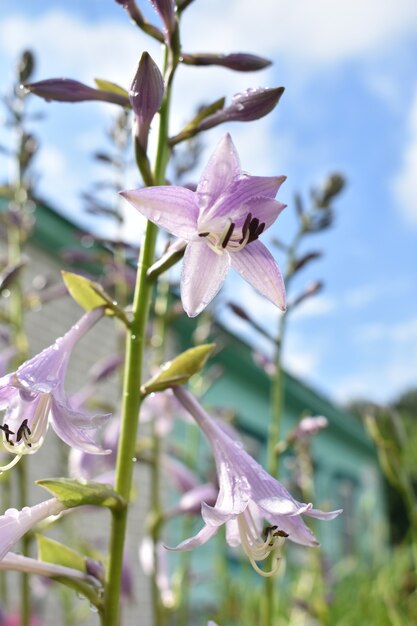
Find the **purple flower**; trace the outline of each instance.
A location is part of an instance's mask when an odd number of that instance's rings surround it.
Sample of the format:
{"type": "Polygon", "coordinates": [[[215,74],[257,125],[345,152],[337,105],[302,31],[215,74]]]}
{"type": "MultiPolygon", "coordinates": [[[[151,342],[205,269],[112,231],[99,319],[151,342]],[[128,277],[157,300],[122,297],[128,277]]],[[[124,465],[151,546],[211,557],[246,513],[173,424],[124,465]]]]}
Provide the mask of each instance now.
{"type": "Polygon", "coordinates": [[[8,509],[0,518],[0,562],[17,542],[33,527],[38,523],[50,516],[54,516],[60,514],[66,507],[57,498],[52,498],[31,507],[25,507],[21,510],[13,509],[8,509]]]}
{"type": "Polygon", "coordinates": [[[301,516],[302,514],[322,520],[331,520],[341,513],[341,510],[325,512],[312,508],[312,504],[307,504],[296,501],[282,484],[271,476],[243,449],[242,444],[229,436],[202,408],[190,393],[178,386],[174,391],[177,398],[194,418],[203,431],[212,447],[218,474],[219,490],[217,501],[213,507],[203,502],[201,512],[205,524],[198,534],[180,543],[174,550],[188,550],[206,543],[217,531],[222,524],[226,524],[226,538],[230,546],[241,544],[255,570],[266,577],[277,571],[279,560],[269,573],[262,571],[256,563],[267,558],[272,551],[277,553],[285,538],[302,545],[313,546],[319,545],[315,537],[305,524],[301,516]],[[261,517],[265,518],[269,525],[264,531],[262,537],[259,521],[261,517]]]}
{"type": "Polygon", "coordinates": [[[181,281],[181,296],[184,309],[190,317],[198,316],[220,289],[231,265],[257,290],[281,309],[285,309],[285,291],[280,271],[273,257],[258,238],[263,231],[270,227],[285,206],[274,199],[281,184],[285,180],[285,176],[269,177],[250,176],[242,172],[238,156],[231,138],[227,133],[221,140],[206,167],[195,192],[179,186],[164,186],[125,191],[121,193],[132,205],[149,219],[188,243],[185,253],[181,281]]]}
{"type": "Polygon", "coordinates": [[[42,445],[49,423],[61,439],[70,446],[94,453],[108,453],[98,446],[95,440],[96,431],[103,422],[108,419],[110,415],[95,415],[76,409],[69,401],[64,390],[64,380],[71,352],[79,340],[103,316],[103,308],[97,308],[85,314],[63,337],[57,339],[54,344],[23,364],[14,372],[0,378],[0,409],[6,411],[0,428],[3,432],[3,447],[17,456],[11,463],[0,470],[8,469],[18,462],[22,455],[34,453],[42,445]]]}

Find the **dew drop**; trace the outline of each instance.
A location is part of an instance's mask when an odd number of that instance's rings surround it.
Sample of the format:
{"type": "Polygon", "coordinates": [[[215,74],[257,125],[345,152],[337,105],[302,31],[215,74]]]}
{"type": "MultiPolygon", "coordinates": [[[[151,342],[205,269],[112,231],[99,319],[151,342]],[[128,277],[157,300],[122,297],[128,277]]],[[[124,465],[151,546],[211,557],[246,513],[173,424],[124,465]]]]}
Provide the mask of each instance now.
{"type": "Polygon", "coordinates": [[[19,512],[17,509],[13,508],[10,508],[5,511],[4,515],[13,519],[16,519],[16,521],[19,517],[19,512]]]}
{"type": "Polygon", "coordinates": [[[155,222],[159,222],[161,218],[161,213],[158,211],[156,211],[153,215],[153,219],[155,222]]]}

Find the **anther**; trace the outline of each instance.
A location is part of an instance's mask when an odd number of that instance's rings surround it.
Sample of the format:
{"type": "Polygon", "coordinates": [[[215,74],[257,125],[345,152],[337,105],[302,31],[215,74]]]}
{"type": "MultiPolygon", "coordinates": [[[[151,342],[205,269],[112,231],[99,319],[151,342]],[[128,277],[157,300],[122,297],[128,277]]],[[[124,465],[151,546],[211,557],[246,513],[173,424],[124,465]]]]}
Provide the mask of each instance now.
{"type": "Polygon", "coordinates": [[[239,244],[242,244],[245,239],[250,223],[252,219],[252,214],[250,213],[248,213],[242,228],[242,237],[239,242],[239,244]]]}
{"type": "Polygon", "coordinates": [[[31,448],[31,444],[28,439],[31,434],[31,430],[28,426],[28,421],[29,420],[25,419],[20,426],[17,432],[16,438],[16,442],[22,441],[22,437],[24,439],[27,446],[31,448]]]}
{"type": "Polygon", "coordinates": [[[201,237],[206,237],[211,233],[209,232],[201,232],[203,233],[199,233],[197,234],[201,237]]]}
{"type": "Polygon", "coordinates": [[[257,236],[257,232],[259,225],[259,219],[255,217],[251,221],[249,225],[249,233],[248,243],[249,243],[257,239],[258,235],[257,236]]]}
{"type": "Polygon", "coordinates": [[[232,222],[229,227],[221,243],[222,248],[225,249],[233,233],[235,226],[236,225],[232,222]]]}
{"type": "Polygon", "coordinates": [[[14,432],[10,430],[9,426],[5,423],[4,425],[0,425],[0,429],[5,433],[6,442],[10,445],[12,446],[14,445],[12,441],[10,440],[10,436],[15,434],[14,432]]]}

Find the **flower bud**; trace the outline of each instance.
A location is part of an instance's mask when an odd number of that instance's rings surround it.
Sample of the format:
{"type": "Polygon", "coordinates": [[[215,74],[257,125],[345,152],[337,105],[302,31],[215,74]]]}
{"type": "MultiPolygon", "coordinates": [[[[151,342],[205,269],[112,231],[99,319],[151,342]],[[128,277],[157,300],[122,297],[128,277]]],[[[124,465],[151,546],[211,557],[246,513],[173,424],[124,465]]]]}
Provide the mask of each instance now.
{"type": "Polygon", "coordinates": [[[113,103],[125,107],[129,107],[129,100],[127,97],[117,93],[93,88],[86,85],[76,80],[59,78],[45,80],[23,85],[22,87],[29,92],[43,98],[48,101],[76,102],[96,100],[113,103]]]}
{"type": "Polygon", "coordinates": [[[144,52],[141,57],[137,71],[132,83],[129,93],[129,99],[135,115],[137,127],[136,132],[141,148],[146,151],[149,130],[153,117],[160,108],[164,92],[164,85],[162,76],[158,67],[148,53],[144,52]]]}
{"type": "Polygon", "coordinates": [[[170,36],[172,35],[176,27],[176,5],[174,0],[150,0],[152,5],[161,18],[164,24],[164,29],[166,33],[170,36]]]}
{"type": "Polygon", "coordinates": [[[271,61],[262,57],[256,55],[245,53],[235,53],[226,55],[222,54],[201,53],[201,54],[184,54],[182,56],[182,62],[188,65],[203,66],[216,65],[225,67],[237,71],[246,72],[259,70],[271,65],[271,61]]]}
{"type": "Polygon", "coordinates": [[[22,54],[19,60],[17,68],[20,83],[24,82],[30,78],[33,73],[35,65],[35,59],[33,53],[29,50],[25,50],[22,54]]]}
{"type": "Polygon", "coordinates": [[[199,127],[199,130],[206,130],[224,122],[235,121],[251,121],[259,119],[268,114],[276,106],[284,91],[283,87],[277,88],[265,88],[249,89],[242,93],[239,93],[233,96],[231,104],[223,109],[203,120],[199,127]]]}

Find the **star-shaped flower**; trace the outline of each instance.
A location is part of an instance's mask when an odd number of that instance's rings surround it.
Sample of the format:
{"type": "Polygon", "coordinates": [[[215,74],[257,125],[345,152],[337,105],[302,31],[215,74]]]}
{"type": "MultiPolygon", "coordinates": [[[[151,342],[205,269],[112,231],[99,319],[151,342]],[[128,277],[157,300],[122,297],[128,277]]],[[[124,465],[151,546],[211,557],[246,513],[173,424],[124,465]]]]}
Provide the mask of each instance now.
{"type": "Polygon", "coordinates": [[[230,136],[226,133],[208,162],[195,192],[181,186],[159,186],[121,192],[124,197],[139,211],[150,220],[188,243],[185,253],[181,279],[181,296],[184,309],[191,318],[198,315],[216,295],[223,283],[231,265],[257,290],[281,309],[285,310],[285,291],[280,271],[272,255],[258,239],[262,232],[271,226],[285,206],[274,199],[285,177],[281,176],[271,177],[251,176],[242,172],[237,152],[230,136]]]}
{"type": "Polygon", "coordinates": [[[295,500],[284,486],[264,470],[244,449],[241,443],[235,439],[211,417],[205,412],[193,396],[181,386],[173,390],[177,398],[194,418],[206,436],[213,450],[218,475],[219,489],[217,500],[214,507],[202,502],[201,512],[205,525],[195,536],[180,543],[174,550],[189,550],[204,544],[215,534],[221,525],[226,524],[226,539],[232,547],[241,544],[255,570],[262,575],[267,576],[272,575],[278,568],[279,558],[271,571],[265,573],[256,563],[265,559],[273,552],[278,552],[285,538],[302,545],[311,546],[319,545],[315,537],[305,524],[301,515],[305,515],[322,520],[330,520],[341,514],[341,510],[325,512],[313,508],[311,504],[301,503],[295,500]],[[269,524],[262,534],[260,522],[263,517],[269,524]]]}
{"type": "Polygon", "coordinates": [[[0,378],[0,410],[6,410],[0,428],[3,432],[3,446],[10,452],[16,455],[12,462],[0,469],[0,472],[10,468],[25,454],[36,452],[43,442],[49,423],[61,439],[70,446],[94,453],[108,453],[95,442],[96,433],[100,425],[110,417],[109,415],[93,415],[85,411],[77,410],[69,401],[64,389],[65,376],[72,350],[80,339],[103,315],[103,308],[96,308],[83,316],[64,336],[57,339],[54,344],[24,363],[14,372],[0,378]]]}

